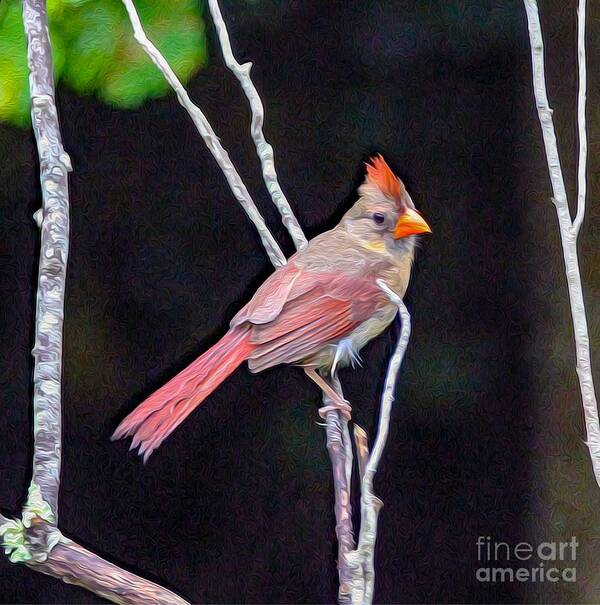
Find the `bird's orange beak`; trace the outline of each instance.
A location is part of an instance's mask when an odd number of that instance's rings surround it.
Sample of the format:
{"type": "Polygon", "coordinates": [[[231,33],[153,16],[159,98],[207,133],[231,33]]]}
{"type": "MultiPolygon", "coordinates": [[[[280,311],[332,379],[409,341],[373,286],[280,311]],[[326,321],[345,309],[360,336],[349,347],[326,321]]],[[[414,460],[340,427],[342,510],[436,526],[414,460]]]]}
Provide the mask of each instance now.
{"type": "Polygon", "coordinates": [[[398,239],[412,235],[431,233],[431,229],[421,215],[415,210],[411,209],[407,209],[400,217],[397,222],[394,229],[393,236],[394,239],[398,239]]]}

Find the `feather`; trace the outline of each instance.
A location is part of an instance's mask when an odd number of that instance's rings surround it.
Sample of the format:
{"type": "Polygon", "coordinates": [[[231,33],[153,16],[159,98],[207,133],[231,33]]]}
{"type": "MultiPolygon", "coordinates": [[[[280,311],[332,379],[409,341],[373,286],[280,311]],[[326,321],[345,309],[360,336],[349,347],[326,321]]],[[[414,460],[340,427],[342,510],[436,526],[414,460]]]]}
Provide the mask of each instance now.
{"type": "Polygon", "coordinates": [[[366,163],[367,175],[367,181],[376,186],[386,195],[401,203],[403,196],[406,191],[403,183],[393,172],[382,156],[379,154],[370,159],[370,163],[366,163]]]}
{"type": "Polygon", "coordinates": [[[370,317],[383,305],[387,304],[387,300],[368,279],[351,278],[342,274],[329,274],[304,271],[290,292],[290,299],[285,303],[279,316],[267,324],[251,325],[250,340],[253,350],[248,359],[249,368],[254,372],[283,363],[295,363],[317,353],[327,344],[336,344],[338,340],[350,334],[357,326],[370,317]],[[295,296],[295,289],[306,290],[299,296],[295,296]]]}
{"type": "Polygon", "coordinates": [[[392,171],[381,155],[378,155],[371,158],[370,163],[366,163],[367,174],[364,182],[359,188],[359,194],[363,197],[376,200],[382,196],[386,199],[395,203],[398,209],[403,212],[409,208],[414,209],[414,204],[403,183],[392,171]]]}

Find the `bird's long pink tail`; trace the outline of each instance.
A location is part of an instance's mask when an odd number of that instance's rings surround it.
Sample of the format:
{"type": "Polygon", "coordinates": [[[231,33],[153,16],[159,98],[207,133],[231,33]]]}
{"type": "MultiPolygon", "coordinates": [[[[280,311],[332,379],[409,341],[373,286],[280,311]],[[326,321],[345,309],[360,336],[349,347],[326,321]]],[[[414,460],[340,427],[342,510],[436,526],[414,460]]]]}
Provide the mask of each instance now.
{"type": "Polygon", "coordinates": [[[112,440],[133,436],[132,448],[139,446],[139,454],[143,456],[145,462],[151,454],[188,416],[198,406],[242,363],[248,358],[253,347],[249,339],[249,333],[246,327],[234,327],[217,343],[172,379],[143,402],[120,423],[113,435],[112,440]]]}

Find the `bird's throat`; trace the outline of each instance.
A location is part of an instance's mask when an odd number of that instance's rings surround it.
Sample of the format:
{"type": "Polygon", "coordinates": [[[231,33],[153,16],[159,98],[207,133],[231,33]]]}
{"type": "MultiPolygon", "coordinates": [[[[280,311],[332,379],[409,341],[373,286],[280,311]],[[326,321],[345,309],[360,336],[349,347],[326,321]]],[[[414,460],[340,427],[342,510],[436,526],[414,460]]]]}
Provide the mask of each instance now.
{"type": "Polygon", "coordinates": [[[381,254],[389,254],[389,251],[384,241],[378,240],[379,241],[366,242],[362,244],[367,250],[381,254]]]}

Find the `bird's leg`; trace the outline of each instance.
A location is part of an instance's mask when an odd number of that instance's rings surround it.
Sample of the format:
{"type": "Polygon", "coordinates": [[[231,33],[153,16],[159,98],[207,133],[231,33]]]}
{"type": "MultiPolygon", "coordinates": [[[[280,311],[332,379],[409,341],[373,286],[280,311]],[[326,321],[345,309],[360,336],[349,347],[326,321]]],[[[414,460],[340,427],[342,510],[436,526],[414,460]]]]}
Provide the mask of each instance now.
{"type": "Polygon", "coordinates": [[[323,377],[318,374],[314,368],[304,368],[307,376],[316,383],[322,391],[328,396],[331,401],[329,405],[321,407],[319,410],[319,415],[324,419],[328,411],[335,410],[339,410],[347,420],[351,420],[351,407],[348,401],[341,396],[336,391],[323,377]]]}

